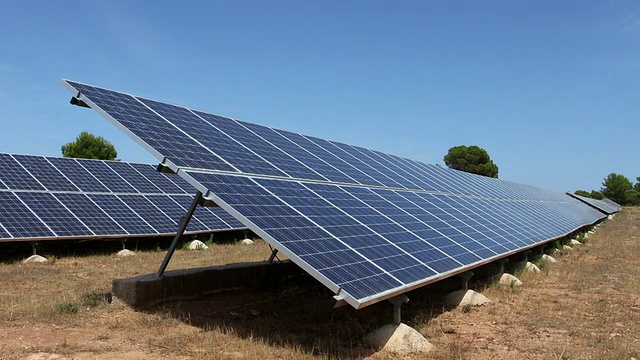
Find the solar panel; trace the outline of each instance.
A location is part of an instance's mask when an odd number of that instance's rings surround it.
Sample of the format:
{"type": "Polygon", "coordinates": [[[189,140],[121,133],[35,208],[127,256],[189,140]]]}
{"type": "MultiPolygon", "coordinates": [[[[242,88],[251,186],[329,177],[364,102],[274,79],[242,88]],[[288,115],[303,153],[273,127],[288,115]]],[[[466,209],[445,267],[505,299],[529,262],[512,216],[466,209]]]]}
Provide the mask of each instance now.
{"type": "Polygon", "coordinates": [[[7,154],[0,154],[0,172],[0,179],[7,188],[18,188],[28,190],[45,190],[43,186],[24,169],[17,161],[7,154]]]}
{"type": "Polygon", "coordinates": [[[43,157],[20,155],[14,155],[13,158],[20,164],[41,184],[48,190],[55,191],[70,191],[74,192],[79,190],[75,185],[52,165],[47,159],[43,157]]]}
{"type": "MultiPolygon", "coordinates": [[[[187,192],[195,192],[192,186],[178,176],[159,173],[151,165],[97,160],[61,158],[0,153],[0,163],[6,167],[0,189],[0,241],[24,241],[87,238],[151,236],[175,234],[178,228],[178,220],[186,213],[186,208],[175,201],[190,203],[190,197],[187,192]]],[[[199,233],[232,229],[245,229],[244,225],[219,208],[208,208],[198,212],[191,221],[187,233],[199,233]]]]}
{"type": "Polygon", "coordinates": [[[275,129],[75,82],[63,80],[64,84],[82,101],[103,115],[153,154],[167,166],[305,270],[354,307],[359,308],[469,269],[566,235],[586,225],[593,224],[604,217],[602,213],[564,194],[525,185],[461,172],[426,164],[360,147],[275,129]]]}
{"type": "Polygon", "coordinates": [[[53,194],[49,193],[23,192],[15,193],[43,223],[47,224],[50,229],[58,235],[63,236],[83,236],[94,235],[94,233],[90,230],[61,203],[57,200],[53,194]]]}
{"type": "Polygon", "coordinates": [[[0,201],[3,205],[0,209],[0,221],[3,225],[4,229],[14,237],[31,237],[36,238],[53,236],[53,232],[32,213],[27,207],[15,194],[7,192],[0,192],[0,201]]]}
{"type": "Polygon", "coordinates": [[[606,198],[601,200],[587,197],[571,193],[566,193],[569,195],[577,199],[598,209],[607,214],[612,214],[620,211],[621,207],[620,205],[611,200],[606,198]]]}

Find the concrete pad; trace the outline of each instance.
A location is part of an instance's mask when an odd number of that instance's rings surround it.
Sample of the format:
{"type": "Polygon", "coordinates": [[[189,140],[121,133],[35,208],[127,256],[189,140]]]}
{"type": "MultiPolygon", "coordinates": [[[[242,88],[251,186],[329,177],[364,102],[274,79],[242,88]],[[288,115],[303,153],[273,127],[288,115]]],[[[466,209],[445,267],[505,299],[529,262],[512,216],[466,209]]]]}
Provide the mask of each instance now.
{"type": "Polygon", "coordinates": [[[545,254],[540,257],[548,263],[555,263],[559,262],[553,257],[549,255],[545,254]]]}
{"type": "Polygon", "coordinates": [[[402,323],[398,325],[388,324],[366,335],[365,340],[372,348],[396,354],[425,353],[433,350],[434,346],[416,330],[402,323]]]}
{"type": "Polygon", "coordinates": [[[569,251],[573,251],[574,249],[572,247],[565,245],[563,245],[562,250],[569,251]]]}
{"type": "Polygon", "coordinates": [[[126,249],[124,249],[120,251],[116,254],[119,257],[126,257],[135,256],[135,254],[133,251],[126,249]]]}
{"type": "Polygon", "coordinates": [[[46,258],[38,255],[33,255],[22,261],[22,263],[47,263],[48,261],[46,258]]]}
{"type": "Polygon", "coordinates": [[[472,290],[459,290],[450,293],[446,295],[444,299],[445,305],[452,307],[458,307],[470,305],[473,306],[478,306],[486,304],[492,302],[483,295],[472,290]]]}
{"type": "Polygon", "coordinates": [[[534,264],[530,262],[527,262],[525,266],[525,271],[528,272],[537,273],[541,272],[540,268],[534,264]]]}
{"type": "Polygon", "coordinates": [[[612,220],[614,217],[614,215],[610,214],[612,215],[608,215],[608,220],[612,220]]]}
{"type": "Polygon", "coordinates": [[[191,242],[188,247],[189,250],[205,250],[209,249],[209,247],[201,241],[197,240],[195,240],[191,242]]]}
{"type": "Polygon", "coordinates": [[[574,246],[578,245],[582,245],[582,243],[580,241],[573,239],[570,241],[570,245],[574,246]]]}
{"type": "Polygon", "coordinates": [[[502,285],[510,287],[518,287],[524,284],[522,282],[521,280],[511,274],[505,273],[500,277],[499,283],[502,285]]]}
{"type": "Polygon", "coordinates": [[[166,271],[161,279],[155,273],[124,279],[113,279],[112,284],[112,293],[118,298],[133,307],[140,308],[149,308],[167,301],[182,299],[190,299],[218,292],[234,290],[254,285],[258,283],[266,286],[289,279],[293,276],[303,276],[305,272],[289,260],[285,260],[280,263],[258,262],[233,264],[200,268],[166,271]]]}

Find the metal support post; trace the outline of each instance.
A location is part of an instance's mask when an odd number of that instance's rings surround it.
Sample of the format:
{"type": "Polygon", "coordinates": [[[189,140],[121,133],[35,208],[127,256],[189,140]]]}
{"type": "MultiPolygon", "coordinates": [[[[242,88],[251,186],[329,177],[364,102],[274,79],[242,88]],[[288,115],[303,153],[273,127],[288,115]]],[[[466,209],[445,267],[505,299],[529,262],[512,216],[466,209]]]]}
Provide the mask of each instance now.
{"type": "Polygon", "coordinates": [[[460,274],[458,274],[458,276],[462,281],[462,289],[464,290],[468,290],[468,283],[471,278],[474,274],[472,271],[468,271],[460,274]]]}
{"type": "Polygon", "coordinates": [[[509,260],[506,258],[502,258],[497,261],[499,266],[499,274],[501,275],[504,273],[505,265],[509,260]]]}
{"type": "Polygon", "coordinates": [[[29,244],[31,245],[32,249],[32,255],[37,255],[37,250],[36,250],[38,243],[36,242],[30,242],[29,244]]]}
{"type": "Polygon", "coordinates": [[[278,250],[277,249],[273,249],[273,250],[268,260],[269,263],[273,263],[274,259],[275,259],[278,252],[278,250]]]}
{"type": "Polygon", "coordinates": [[[398,326],[401,322],[401,306],[406,303],[408,303],[409,299],[406,295],[402,294],[387,300],[392,303],[394,307],[393,313],[394,319],[393,324],[398,326]]]}
{"type": "Polygon", "coordinates": [[[195,196],[187,212],[181,219],[179,224],[179,228],[173,240],[161,265],[157,272],[157,277],[162,277],[175,250],[178,243],[187,227],[189,222],[195,211],[197,207],[203,200],[202,193],[198,191],[195,196]]]}

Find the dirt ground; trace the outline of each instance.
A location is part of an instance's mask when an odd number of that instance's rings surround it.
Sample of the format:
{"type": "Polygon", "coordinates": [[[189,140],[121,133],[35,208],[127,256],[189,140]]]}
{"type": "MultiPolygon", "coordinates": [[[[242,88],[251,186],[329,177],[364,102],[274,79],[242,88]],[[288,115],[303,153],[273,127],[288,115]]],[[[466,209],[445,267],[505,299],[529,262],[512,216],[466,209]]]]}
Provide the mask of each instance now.
{"type": "MultiPolygon", "coordinates": [[[[475,289],[492,300],[491,304],[473,308],[445,309],[442,304],[445,283],[426,287],[407,294],[411,300],[403,309],[403,321],[419,331],[436,346],[435,352],[428,354],[387,354],[375,351],[362,342],[364,334],[392,320],[391,305],[386,301],[357,311],[347,306],[333,310],[332,294],[312,279],[302,277],[283,284],[257,284],[252,288],[196,300],[171,303],[151,310],[137,311],[108,296],[111,279],[153,272],[161,262],[164,252],[140,252],[133,258],[121,259],[111,255],[63,256],[48,264],[25,264],[6,262],[0,265],[0,359],[282,359],[351,358],[388,359],[639,359],[640,353],[640,208],[626,208],[613,219],[601,224],[587,242],[564,254],[557,254],[558,264],[541,264],[542,272],[517,274],[525,284],[520,288],[479,283],[475,289]]],[[[241,261],[264,260],[270,253],[265,243],[252,247],[228,245],[201,252],[178,251],[172,263],[173,268],[181,268],[227,263],[227,255],[240,253],[241,261]]]]}

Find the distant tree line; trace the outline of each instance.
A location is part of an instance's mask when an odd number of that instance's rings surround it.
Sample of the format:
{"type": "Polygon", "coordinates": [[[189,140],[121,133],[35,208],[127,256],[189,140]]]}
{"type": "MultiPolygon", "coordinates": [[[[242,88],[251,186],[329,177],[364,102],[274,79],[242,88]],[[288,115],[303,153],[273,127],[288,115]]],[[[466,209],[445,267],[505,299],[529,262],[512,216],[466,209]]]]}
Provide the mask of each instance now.
{"type": "Polygon", "coordinates": [[[599,191],[595,190],[590,192],[583,190],[579,190],[575,191],[575,194],[590,198],[599,199],[607,198],[621,205],[640,205],[640,177],[637,176],[635,186],[626,176],[619,174],[611,173],[603,180],[602,187],[599,191]]]}

